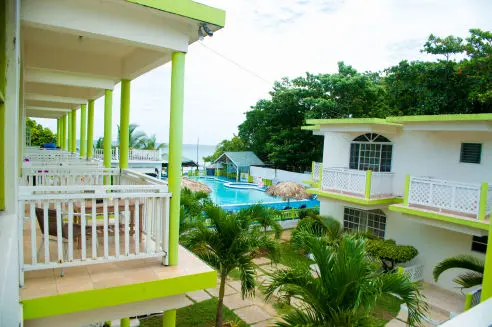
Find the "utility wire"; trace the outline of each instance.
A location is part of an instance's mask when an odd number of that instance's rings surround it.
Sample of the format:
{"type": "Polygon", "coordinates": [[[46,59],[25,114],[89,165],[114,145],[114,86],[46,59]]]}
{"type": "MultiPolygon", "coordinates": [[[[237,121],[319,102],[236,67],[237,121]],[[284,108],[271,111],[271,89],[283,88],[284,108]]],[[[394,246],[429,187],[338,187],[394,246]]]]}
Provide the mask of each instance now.
{"type": "Polygon", "coordinates": [[[215,50],[207,46],[201,41],[199,41],[199,44],[203,46],[205,48],[212,52],[220,57],[236,66],[242,70],[249,73],[250,74],[261,80],[271,86],[273,85],[273,82],[269,81],[253,71],[247,68],[246,68],[235,61],[229,58],[215,50]]]}

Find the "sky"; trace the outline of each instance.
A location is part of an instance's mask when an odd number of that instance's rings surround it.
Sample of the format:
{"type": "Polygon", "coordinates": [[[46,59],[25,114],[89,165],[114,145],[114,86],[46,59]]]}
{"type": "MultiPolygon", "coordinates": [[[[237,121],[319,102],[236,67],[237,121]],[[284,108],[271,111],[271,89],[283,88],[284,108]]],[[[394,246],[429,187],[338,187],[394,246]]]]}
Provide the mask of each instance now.
{"type": "MultiPolygon", "coordinates": [[[[470,28],[492,29],[492,0],[486,0],[242,0],[200,0],[199,2],[226,10],[226,26],[213,35],[191,45],[186,58],[184,120],[184,132],[183,143],[197,143],[214,145],[237,134],[237,126],[244,121],[246,112],[260,99],[268,98],[273,82],[284,77],[292,78],[309,73],[336,73],[338,61],[343,61],[360,71],[378,71],[404,60],[428,60],[432,58],[419,52],[430,33],[440,36],[454,35],[466,37],[470,28]]],[[[130,122],[136,124],[149,135],[156,134],[158,142],[169,142],[170,63],[132,80],[131,89],[130,122]]],[[[95,102],[95,137],[103,136],[103,98],[95,102]]],[[[113,94],[113,139],[117,137],[116,126],[119,122],[120,88],[117,84],[113,94]]],[[[40,123],[56,131],[56,120],[35,119],[40,123]]]]}

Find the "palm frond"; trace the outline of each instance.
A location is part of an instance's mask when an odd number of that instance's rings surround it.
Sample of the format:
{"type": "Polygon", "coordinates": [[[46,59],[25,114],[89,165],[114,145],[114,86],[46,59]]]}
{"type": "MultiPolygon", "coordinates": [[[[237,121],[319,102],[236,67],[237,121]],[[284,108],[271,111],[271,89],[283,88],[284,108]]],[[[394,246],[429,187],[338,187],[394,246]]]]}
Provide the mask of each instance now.
{"type": "Polygon", "coordinates": [[[478,285],[482,285],[483,281],[483,274],[475,272],[470,272],[462,274],[461,274],[456,277],[456,278],[452,280],[463,288],[470,288],[478,285]]]}
{"type": "Polygon", "coordinates": [[[477,273],[483,274],[484,270],[484,261],[470,255],[460,255],[448,258],[443,260],[434,268],[433,273],[434,280],[437,282],[441,274],[447,270],[456,268],[467,269],[477,273]]]}

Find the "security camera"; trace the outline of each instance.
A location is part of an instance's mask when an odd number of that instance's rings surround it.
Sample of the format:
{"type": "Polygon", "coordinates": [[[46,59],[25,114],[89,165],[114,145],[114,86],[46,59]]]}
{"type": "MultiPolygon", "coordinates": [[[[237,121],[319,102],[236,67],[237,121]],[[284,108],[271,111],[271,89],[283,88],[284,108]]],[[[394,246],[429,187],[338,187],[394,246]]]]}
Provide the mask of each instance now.
{"type": "Polygon", "coordinates": [[[207,24],[203,23],[201,23],[200,26],[203,30],[208,36],[213,36],[213,32],[208,28],[207,24]]]}

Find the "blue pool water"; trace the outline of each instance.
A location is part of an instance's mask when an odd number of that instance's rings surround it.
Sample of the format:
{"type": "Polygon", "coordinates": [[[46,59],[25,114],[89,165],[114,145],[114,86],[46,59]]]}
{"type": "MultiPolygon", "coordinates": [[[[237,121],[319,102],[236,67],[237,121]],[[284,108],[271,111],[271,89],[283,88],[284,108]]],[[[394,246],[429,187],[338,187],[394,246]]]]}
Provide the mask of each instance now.
{"type": "MultiPolygon", "coordinates": [[[[192,177],[207,185],[212,189],[212,193],[210,195],[211,200],[225,209],[235,211],[253,204],[260,203],[278,209],[283,209],[287,206],[287,202],[278,197],[272,197],[262,190],[254,189],[243,189],[226,187],[224,184],[231,181],[224,178],[206,177],[192,177]]],[[[319,206],[319,201],[314,199],[309,200],[294,200],[290,201],[289,206],[293,208],[297,208],[304,204],[308,208],[319,206]]]]}

